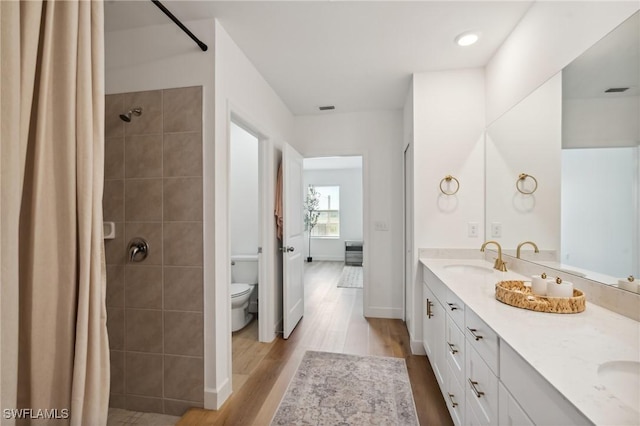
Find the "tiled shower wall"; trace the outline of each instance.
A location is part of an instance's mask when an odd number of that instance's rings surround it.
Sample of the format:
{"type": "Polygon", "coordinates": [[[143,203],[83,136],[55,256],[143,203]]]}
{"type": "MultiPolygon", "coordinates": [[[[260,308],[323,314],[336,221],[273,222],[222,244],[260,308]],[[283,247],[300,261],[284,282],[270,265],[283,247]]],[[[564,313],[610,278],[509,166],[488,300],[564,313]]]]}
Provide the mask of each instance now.
{"type": "Polygon", "coordinates": [[[183,88],[107,95],[105,109],[105,181],[103,205],[104,220],[116,223],[116,238],[105,241],[107,269],[107,322],[111,355],[111,385],[110,406],[132,410],[181,415],[189,407],[203,405],[204,383],[203,338],[203,287],[202,104],[202,87],[183,88]],[[132,263],[128,261],[127,243],[134,237],[144,237],[149,243],[149,256],[142,262],[132,263]],[[125,123],[118,116],[135,107],[142,107],[142,116],[133,116],[130,123],[125,123]]]}

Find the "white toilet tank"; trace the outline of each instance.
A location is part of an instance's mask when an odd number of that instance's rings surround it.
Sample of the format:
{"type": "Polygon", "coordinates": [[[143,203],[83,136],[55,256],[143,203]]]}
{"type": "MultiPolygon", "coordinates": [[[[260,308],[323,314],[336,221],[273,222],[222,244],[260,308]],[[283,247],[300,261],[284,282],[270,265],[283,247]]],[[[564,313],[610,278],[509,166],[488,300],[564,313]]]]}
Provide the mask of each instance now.
{"type": "Polygon", "coordinates": [[[232,264],[231,269],[231,279],[232,283],[258,284],[259,269],[258,268],[258,257],[257,253],[252,255],[232,255],[231,260],[232,264]]]}

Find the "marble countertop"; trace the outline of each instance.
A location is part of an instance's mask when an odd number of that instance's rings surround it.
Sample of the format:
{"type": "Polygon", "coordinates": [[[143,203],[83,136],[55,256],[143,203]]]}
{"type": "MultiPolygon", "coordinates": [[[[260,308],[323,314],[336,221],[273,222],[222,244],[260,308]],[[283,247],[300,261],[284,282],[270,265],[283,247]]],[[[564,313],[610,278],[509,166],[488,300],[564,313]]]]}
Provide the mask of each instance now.
{"type": "Polygon", "coordinates": [[[640,361],[640,323],[591,303],[587,303],[586,311],[576,314],[556,314],[535,312],[506,305],[495,299],[495,283],[504,280],[531,280],[517,273],[493,270],[493,274],[462,274],[443,267],[452,264],[465,264],[492,268],[492,264],[484,260],[448,259],[433,259],[420,257],[420,262],[427,267],[464,302],[466,306],[477,314],[510,346],[593,423],[619,425],[625,424],[640,425],[640,404],[634,408],[626,405],[606,388],[598,377],[598,368],[602,363],[610,361],[640,361]]]}

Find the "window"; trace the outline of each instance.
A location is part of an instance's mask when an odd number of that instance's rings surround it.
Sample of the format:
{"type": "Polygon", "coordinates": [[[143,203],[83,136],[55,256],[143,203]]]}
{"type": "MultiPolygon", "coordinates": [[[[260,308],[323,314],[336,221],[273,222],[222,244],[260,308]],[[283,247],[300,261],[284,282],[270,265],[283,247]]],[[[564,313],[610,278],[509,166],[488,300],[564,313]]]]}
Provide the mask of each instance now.
{"type": "Polygon", "coordinates": [[[316,226],[312,230],[311,237],[331,237],[335,238],[340,237],[340,217],[339,204],[340,206],[339,186],[313,186],[319,195],[319,203],[318,207],[319,215],[316,226]]]}

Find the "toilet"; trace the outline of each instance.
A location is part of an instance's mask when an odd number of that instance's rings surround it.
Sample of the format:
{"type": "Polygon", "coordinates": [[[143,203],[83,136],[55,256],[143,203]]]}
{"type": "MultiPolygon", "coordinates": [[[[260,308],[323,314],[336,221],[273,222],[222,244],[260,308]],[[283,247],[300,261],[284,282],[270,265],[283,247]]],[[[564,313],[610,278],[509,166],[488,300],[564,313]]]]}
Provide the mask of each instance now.
{"type": "Polygon", "coordinates": [[[232,331],[234,332],[244,328],[253,318],[253,313],[257,313],[257,296],[258,274],[258,255],[231,255],[231,291],[232,331]]]}

